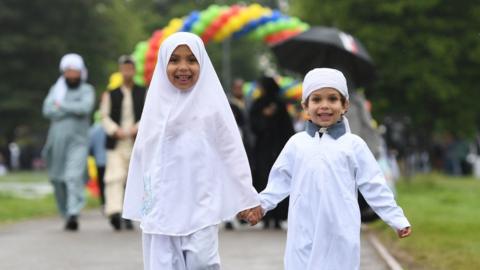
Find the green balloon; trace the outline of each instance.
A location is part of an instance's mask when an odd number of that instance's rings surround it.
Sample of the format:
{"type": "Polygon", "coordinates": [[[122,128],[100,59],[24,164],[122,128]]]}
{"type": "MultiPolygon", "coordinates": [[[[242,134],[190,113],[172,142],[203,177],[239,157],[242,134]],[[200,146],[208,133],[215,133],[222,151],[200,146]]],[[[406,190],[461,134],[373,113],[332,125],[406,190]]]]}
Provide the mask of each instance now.
{"type": "Polygon", "coordinates": [[[291,19],[291,22],[295,25],[293,26],[298,26],[303,22],[298,18],[295,17],[291,19]]]}
{"type": "Polygon", "coordinates": [[[136,84],[143,86],[145,85],[145,80],[144,82],[143,74],[137,74],[134,76],[134,80],[136,84]]]}
{"type": "Polygon", "coordinates": [[[221,7],[217,5],[213,4],[215,5],[210,5],[208,9],[209,10],[216,15],[220,12],[221,7]]]}
{"type": "Polygon", "coordinates": [[[203,18],[203,21],[206,23],[208,23],[212,21],[217,15],[214,11],[211,10],[207,10],[207,12],[205,16],[205,18],[203,18]]]}
{"type": "Polygon", "coordinates": [[[267,35],[268,35],[275,32],[276,28],[276,27],[275,23],[271,22],[270,22],[266,24],[265,28],[265,32],[264,36],[267,35]]]}
{"type": "Polygon", "coordinates": [[[305,31],[309,29],[311,27],[306,23],[301,23],[299,27],[302,31],[305,31]]]}
{"type": "Polygon", "coordinates": [[[205,28],[205,24],[201,21],[198,22],[193,25],[192,32],[198,35],[200,35],[204,32],[205,28]]]}
{"type": "Polygon", "coordinates": [[[256,32],[256,37],[258,40],[262,40],[267,34],[267,26],[263,26],[261,27],[256,31],[257,33],[256,32]]]}

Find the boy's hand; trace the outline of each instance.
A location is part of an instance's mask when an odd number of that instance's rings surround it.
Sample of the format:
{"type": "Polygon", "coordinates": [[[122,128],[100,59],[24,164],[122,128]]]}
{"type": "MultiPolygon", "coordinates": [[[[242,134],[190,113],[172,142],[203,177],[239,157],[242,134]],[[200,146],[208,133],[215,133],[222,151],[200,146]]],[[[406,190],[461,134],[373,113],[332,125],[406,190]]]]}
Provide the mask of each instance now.
{"type": "Polygon", "coordinates": [[[247,221],[252,226],[256,224],[262,219],[263,215],[263,211],[260,205],[253,208],[242,211],[241,212],[237,214],[237,218],[247,221]]]}
{"type": "Polygon", "coordinates": [[[259,206],[249,209],[248,215],[246,216],[247,220],[250,224],[252,226],[256,225],[262,218],[263,216],[263,209],[260,207],[262,206],[259,206]]]}
{"type": "Polygon", "coordinates": [[[398,236],[399,238],[403,238],[408,237],[411,233],[411,227],[405,227],[405,228],[398,230],[397,231],[398,236]]]}

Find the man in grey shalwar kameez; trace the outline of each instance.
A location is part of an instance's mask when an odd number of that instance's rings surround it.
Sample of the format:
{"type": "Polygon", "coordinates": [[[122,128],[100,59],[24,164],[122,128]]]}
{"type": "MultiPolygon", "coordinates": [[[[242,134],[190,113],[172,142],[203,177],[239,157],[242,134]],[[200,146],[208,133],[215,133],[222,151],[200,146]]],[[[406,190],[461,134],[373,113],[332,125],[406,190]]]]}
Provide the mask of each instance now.
{"type": "Polygon", "coordinates": [[[61,214],[66,220],[65,229],[73,231],[78,229],[77,217],[84,204],[84,187],[86,180],[86,172],[88,149],[88,132],[90,115],[93,109],[95,96],[93,87],[86,83],[87,73],[82,57],[76,54],[67,54],[61,59],[60,70],[62,74],[57,81],[51,88],[43,104],[43,115],[51,121],[47,139],[43,152],[48,168],[49,177],[54,187],[55,196],[58,208],[61,214]]]}

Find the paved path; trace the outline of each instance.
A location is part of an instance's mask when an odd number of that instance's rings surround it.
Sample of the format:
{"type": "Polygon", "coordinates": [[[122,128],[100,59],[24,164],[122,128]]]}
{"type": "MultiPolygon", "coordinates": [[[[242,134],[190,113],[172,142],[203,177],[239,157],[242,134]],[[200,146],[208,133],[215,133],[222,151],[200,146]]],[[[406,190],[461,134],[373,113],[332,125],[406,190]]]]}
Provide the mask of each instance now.
{"type": "MultiPolygon", "coordinates": [[[[97,211],[88,211],[81,216],[80,223],[80,232],[70,233],[63,231],[63,222],[58,218],[51,218],[29,221],[0,227],[0,269],[28,270],[32,269],[41,270],[131,270],[142,269],[141,242],[139,230],[116,232],[112,231],[106,219],[97,211]]],[[[281,270],[285,238],[285,231],[264,231],[257,228],[244,227],[234,231],[220,231],[220,252],[223,270],[281,270]]],[[[366,239],[362,240],[362,270],[385,270],[389,269],[366,239]]]]}

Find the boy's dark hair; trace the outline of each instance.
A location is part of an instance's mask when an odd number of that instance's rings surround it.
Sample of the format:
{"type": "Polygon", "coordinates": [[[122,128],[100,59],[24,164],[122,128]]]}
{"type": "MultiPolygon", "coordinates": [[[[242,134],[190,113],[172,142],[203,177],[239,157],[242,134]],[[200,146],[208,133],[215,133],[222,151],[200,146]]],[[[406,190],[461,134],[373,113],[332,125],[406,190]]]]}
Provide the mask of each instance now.
{"type": "Polygon", "coordinates": [[[130,64],[135,65],[135,61],[133,57],[129,55],[123,55],[119,57],[118,62],[119,65],[126,64],[130,64]]]}

